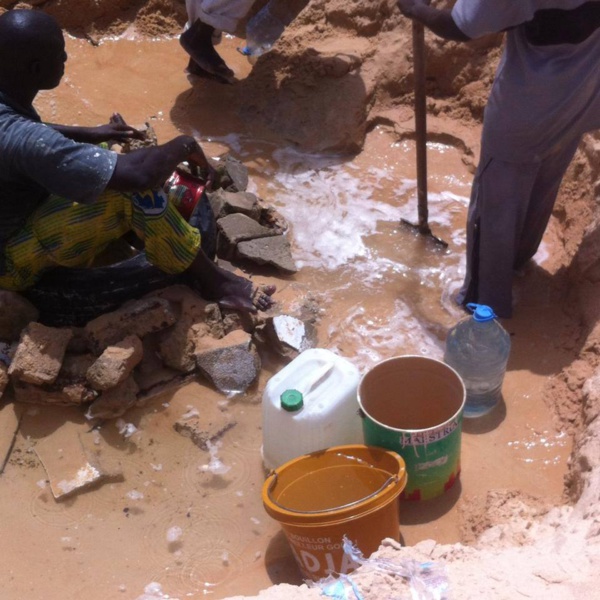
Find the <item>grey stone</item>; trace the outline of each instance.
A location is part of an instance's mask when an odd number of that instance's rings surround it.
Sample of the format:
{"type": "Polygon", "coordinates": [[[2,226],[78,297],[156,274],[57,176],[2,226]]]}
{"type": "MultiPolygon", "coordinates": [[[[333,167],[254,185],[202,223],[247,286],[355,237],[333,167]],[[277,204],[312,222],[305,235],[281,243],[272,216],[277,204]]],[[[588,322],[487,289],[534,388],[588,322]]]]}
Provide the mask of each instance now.
{"type": "Polygon", "coordinates": [[[229,155],[225,156],[225,171],[231,183],[225,186],[223,186],[232,191],[245,191],[247,188],[249,180],[248,173],[248,169],[238,160],[229,155]]]}
{"type": "Polygon", "coordinates": [[[197,338],[195,357],[198,368],[215,386],[218,390],[224,393],[243,393],[255,381],[258,376],[261,366],[260,359],[249,334],[241,330],[237,330],[228,334],[223,338],[218,340],[205,336],[197,338]]]}
{"type": "Polygon", "coordinates": [[[209,200],[214,213],[217,219],[221,218],[229,214],[238,213],[244,214],[254,220],[259,221],[262,211],[257,196],[248,192],[232,192],[220,189],[209,195],[209,200]]]}
{"type": "Polygon", "coordinates": [[[297,272],[297,267],[291,253],[291,247],[286,237],[281,235],[274,237],[255,239],[238,243],[236,249],[237,258],[241,258],[249,260],[260,265],[270,265],[285,273],[292,274],[297,272]]]}
{"type": "Polygon", "coordinates": [[[219,257],[230,260],[235,258],[237,244],[242,241],[278,235],[277,231],[263,226],[249,217],[240,213],[233,213],[222,218],[217,221],[217,225],[219,233],[217,240],[217,253],[219,257]]]}
{"type": "Polygon", "coordinates": [[[261,225],[249,217],[240,213],[236,213],[225,216],[217,221],[218,228],[230,243],[234,245],[241,241],[277,235],[277,231],[268,228],[261,225]]]}

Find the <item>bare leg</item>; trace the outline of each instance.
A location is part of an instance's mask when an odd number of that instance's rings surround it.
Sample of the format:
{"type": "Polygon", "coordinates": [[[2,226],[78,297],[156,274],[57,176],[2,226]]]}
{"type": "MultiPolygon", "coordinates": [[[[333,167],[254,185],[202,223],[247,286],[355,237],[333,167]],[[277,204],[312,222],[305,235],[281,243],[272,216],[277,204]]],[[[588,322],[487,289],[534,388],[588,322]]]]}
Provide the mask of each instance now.
{"type": "Polygon", "coordinates": [[[185,31],[180,35],[180,43],[184,50],[190,55],[191,59],[187,69],[190,73],[198,75],[203,71],[227,82],[231,82],[234,76],[233,71],[228,68],[213,46],[213,38],[214,28],[198,19],[185,31]]]}
{"type": "Polygon", "coordinates": [[[275,286],[255,287],[249,280],[223,269],[208,258],[201,249],[187,272],[198,285],[199,291],[204,298],[217,301],[221,307],[251,312],[258,310],[266,310],[272,306],[273,302],[272,295],[275,291],[275,286]]]}

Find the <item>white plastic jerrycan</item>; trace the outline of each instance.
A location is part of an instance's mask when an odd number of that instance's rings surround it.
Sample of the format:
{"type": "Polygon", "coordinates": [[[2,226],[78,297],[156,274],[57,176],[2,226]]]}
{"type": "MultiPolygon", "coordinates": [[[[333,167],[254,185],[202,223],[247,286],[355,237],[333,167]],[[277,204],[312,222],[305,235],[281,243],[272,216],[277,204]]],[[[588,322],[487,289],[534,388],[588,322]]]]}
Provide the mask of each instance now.
{"type": "Polygon", "coordinates": [[[357,390],[360,378],[359,370],[347,360],[326,349],[310,349],[303,352],[267,382],[263,397],[263,439],[262,454],[264,465],[269,471],[292,459],[304,454],[337,445],[363,443],[362,424],[358,412],[357,390]]]}

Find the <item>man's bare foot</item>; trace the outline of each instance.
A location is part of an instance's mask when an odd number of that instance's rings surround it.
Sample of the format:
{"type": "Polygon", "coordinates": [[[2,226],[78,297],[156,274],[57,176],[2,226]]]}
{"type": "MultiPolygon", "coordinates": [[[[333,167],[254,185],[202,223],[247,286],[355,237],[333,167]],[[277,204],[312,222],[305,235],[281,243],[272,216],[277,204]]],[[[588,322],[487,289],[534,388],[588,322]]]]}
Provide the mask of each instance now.
{"type": "Polygon", "coordinates": [[[249,280],[243,280],[245,283],[250,284],[250,288],[244,285],[244,292],[240,286],[240,294],[235,293],[221,298],[217,300],[218,304],[223,308],[228,308],[236,310],[240,310],[246,312],[255,312],[258,310],[265,311],[269,309],[273,304],[272,294],[276,291],[276,286],[272,285],[254,287],[249,280]],[[250,290],[250,294],[248,297],[248,290],[250,290]]]}
{"type": "Polygon", "coordinates": [[[249,280],[219,266],[207,257],[201,249],[186,273],[192,278],[192,284],[204,299],[216,301],[221,307],[248,312],[264,311],[269,309],[273,304],[272,296],[276,289],[275,285],[256,286],[249,280]]]}
{"type": "Polygon", "coordinates": [[[213,27],[204,23],[197,19],[188,29],[181,34],[180,39],[180,43],[183,48],[190,56],[193,61],[199,68],[208,73],[230,82],[234,79],[234,72],[230,70],[214,48],[212,38],[214,31],[213,27]]]}

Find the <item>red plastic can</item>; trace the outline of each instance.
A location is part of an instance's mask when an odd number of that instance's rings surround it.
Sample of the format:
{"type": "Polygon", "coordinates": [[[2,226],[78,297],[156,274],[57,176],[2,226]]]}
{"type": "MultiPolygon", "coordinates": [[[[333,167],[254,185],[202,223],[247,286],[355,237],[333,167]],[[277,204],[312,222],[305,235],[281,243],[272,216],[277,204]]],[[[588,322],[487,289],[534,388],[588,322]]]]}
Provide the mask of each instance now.
{"type": "Polygon", "coordinates": [[[164,188],[170,202],[174,204],[182,216],[189,221],[194,209],[200,200],[205,190],[206,182],[183,171],[176,169],[166,182],[164,188]]]}

